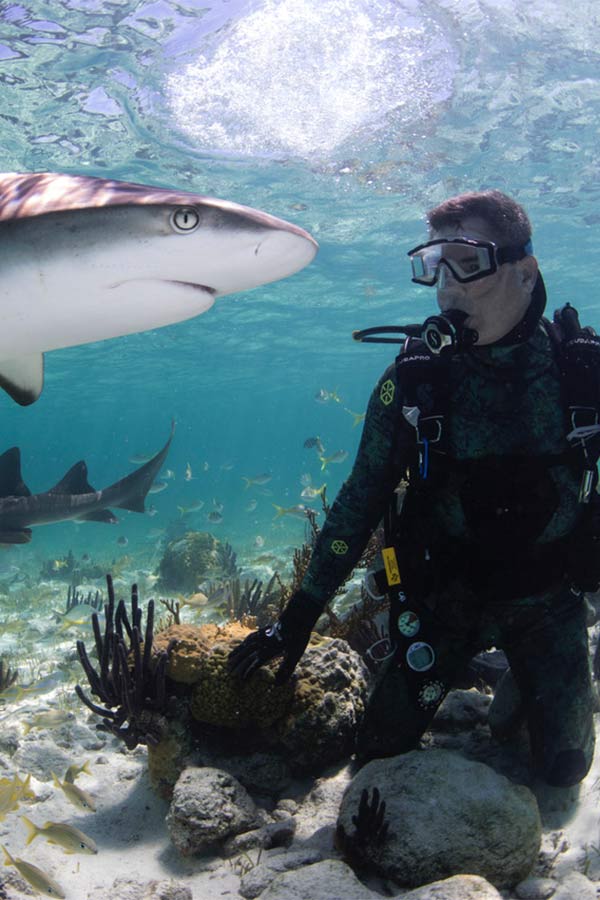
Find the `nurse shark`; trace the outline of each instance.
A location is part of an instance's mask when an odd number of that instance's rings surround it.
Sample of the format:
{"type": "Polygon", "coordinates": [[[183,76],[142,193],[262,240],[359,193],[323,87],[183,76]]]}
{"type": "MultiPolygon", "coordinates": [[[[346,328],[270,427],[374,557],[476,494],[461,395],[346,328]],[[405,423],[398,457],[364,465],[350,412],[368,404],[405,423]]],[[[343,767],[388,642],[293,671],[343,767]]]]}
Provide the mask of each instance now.
{"type": "Polygon", "coordinates": [[[145,498],[168,453],[174,430],[173,424],[170,436],[162,449],[145,464],[120,480],[101,490],[96,490],[88,483],[86,463],[82,460],[74,464],[59,482],[47,492],[32,494],[22,479],[19,447],[13,447],[0,456],[0,544],[27,544],[32,538],[31,526],[69,520],[102,522],[113,524],[119,521],[108,507],[115,507],[138,512],[145,512],[145,498]]]}
{"type": "Polygon", "coordinates": [[[156,328],[197,316],[210,308],[217,297],[246,290],[292,275],[311,262],[318,249],[316,241],[302,228],[250,207],[193,193],[93,177],[46,173],[28,174],[0,173],[0,385],[18,404],[27,405],[39,398],[43,385],[43,352],[156,328]]]}

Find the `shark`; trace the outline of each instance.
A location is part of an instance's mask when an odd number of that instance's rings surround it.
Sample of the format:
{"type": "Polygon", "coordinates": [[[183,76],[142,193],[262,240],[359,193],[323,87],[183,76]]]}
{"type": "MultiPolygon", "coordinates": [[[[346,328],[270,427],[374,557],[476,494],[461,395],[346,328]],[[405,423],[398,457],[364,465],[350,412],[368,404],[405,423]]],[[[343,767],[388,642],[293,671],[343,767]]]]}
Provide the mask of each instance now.
{"type": "Polygon", "coordinates": [[[185,191],[88,176],[47,173],[0,173],[0,385],[18,404],[26,406],[38,399],[43,388],[44,352],[153,329],[192,318],[207,311],[219,297],[257,287],[290,276],[310,263],[319,249],[316,240],[304,229],[267,213],[237,203],[185,191]]]}
{"type": "Polygon", "coordinates": [[[115,507],[142,513],[145,511],[145,498],[168,453],[174,431],[174,422],[169,437],[163,448],[146,463],[115,483],[101,490],[95,490],[88,482],[86,461],[81,460],[74,464],[57,484],[48,491],[33,495],[22,479],[19,447],[13,447],[0,455],[0,544],[23,544],[31,541],[33,526],[70,520],[115,524],[118,520],[109,507],[115,507]]]}

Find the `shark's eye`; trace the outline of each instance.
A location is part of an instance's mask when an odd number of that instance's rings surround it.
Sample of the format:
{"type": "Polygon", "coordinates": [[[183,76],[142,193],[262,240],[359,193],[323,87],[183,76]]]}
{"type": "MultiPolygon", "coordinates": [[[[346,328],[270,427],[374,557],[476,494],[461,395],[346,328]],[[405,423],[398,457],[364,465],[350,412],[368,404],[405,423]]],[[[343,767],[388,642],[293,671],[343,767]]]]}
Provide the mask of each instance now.
{"type": "Polygon", "coordinates": [[[188,233],[195,230],[200,225],[200,217],[198,211],[192,207],[180,207],[171,213],[170,222],[174,230],[179,233],[188,233]]]}

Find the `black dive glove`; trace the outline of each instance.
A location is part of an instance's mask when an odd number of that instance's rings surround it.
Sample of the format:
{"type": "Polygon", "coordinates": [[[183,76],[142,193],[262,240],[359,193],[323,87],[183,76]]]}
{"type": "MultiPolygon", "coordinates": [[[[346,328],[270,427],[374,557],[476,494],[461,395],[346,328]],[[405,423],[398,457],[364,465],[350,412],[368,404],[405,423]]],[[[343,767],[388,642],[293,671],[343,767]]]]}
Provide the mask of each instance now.
{"type": "Polygon", "coordinates": [[[299,589],[290,599],[277,622],[253,632],[231,651],[228,661],[230,673],[243,679],[247,678],[258,668],[279,655],[285,657],[277,670],[275,684],[282,684],[289,679],[306,648],[310,639],[311,632],[322,611],[321,606],[303,591],[299,589]]]}

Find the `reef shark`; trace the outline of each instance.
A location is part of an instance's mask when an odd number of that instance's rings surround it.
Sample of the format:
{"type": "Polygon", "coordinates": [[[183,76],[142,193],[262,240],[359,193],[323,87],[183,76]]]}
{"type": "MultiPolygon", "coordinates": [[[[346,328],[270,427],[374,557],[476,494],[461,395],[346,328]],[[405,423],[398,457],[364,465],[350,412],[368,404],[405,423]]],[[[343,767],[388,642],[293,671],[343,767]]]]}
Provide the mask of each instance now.
{"type": "Polygon", "coordinates": [[[43,384],[43,352],[160,327],[194,317],[208,310],[219,296],[245,290],[289,276],[310,263],[319,248],[315,240],[302,228],[260,211],[239,204],[187,192],[99,178],[48,173],[28,174],[0,174],[0,384],[18,404],[27,405],[39,398],[43,384]]]}
{"type": "Polygon", "coordinates": [[[20,544],[30,542],[32,535],[31,526],[70,520],[101,522],[115,524],[118,520],[108,507],[115,507],[138,512],[145,512],[144,500],[168,453],[174,430],[173,424],[170,436],[162,449],[145,464],[117,482],[99,491],[95,490],[88,482],[86,463],[82,460],[74,464],[57,484],[47,492],[32,495],[22,478],[19,447],[13,447],[0,456],[0,544],[20,544]]]}

